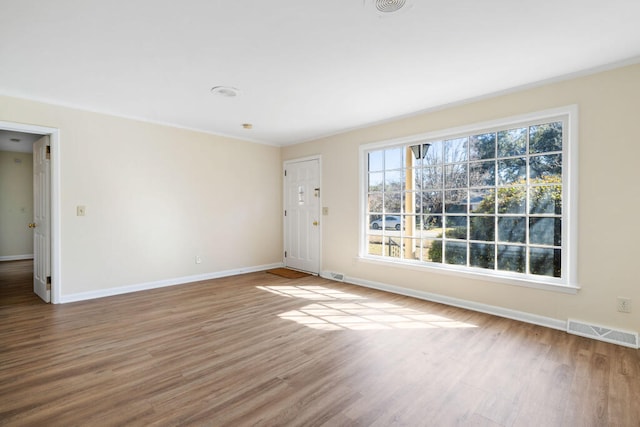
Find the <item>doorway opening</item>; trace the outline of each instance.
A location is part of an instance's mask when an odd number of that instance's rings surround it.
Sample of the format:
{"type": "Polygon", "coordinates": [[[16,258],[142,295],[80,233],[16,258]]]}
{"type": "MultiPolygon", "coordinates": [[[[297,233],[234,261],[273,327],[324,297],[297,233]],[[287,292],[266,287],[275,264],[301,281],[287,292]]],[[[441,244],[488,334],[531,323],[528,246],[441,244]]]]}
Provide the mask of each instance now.
{"type": "MultiPolygon", "coordinates": [[[[33,142],[47,136],[49,141],[48,158],[48,182],[44,187],[49,196],[50,203],[46,210],[49,217],[50,225],[45,233],[49,242],[47,246],[50,256],[45,259],[40,250],[33,249],[33,260],[34,270],[36,265],[46,263],[49,272],[47,278],[47,292],[44,296],[45,302],[59,303],[61,294],[60,283],[60,249],[59,180],[60,175],[59,164],[59,130],[55,128],[0,121],[0,140],[7,140],[2,143],[0,150],[7,152],[17,151],[19,144],[22,151],[27,150],[26,145],[32,146],[33,142]]],[[[0,259],[7,261],[18,261],[22,259],[26,259],[28,254],[18,254],[13,260],[10,255],[0,259]]],[[[24,226],[30,228],[37,226],[33,217],[24,226]]],[[[34,190],[33,185],[30,190],[30,198],[34,199],[34,190]]]]}

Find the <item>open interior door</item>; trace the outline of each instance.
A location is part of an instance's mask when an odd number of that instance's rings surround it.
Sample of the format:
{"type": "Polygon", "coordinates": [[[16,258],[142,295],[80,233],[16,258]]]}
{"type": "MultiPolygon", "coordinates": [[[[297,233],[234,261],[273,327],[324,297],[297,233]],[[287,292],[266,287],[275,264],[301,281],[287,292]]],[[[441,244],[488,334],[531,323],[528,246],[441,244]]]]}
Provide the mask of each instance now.
{"type": "Polygon", "coordinates": [[[50,163],[50,147],[49,136],[44,136],[33,144],[34,202],[34,221],[28,226],[34,230],[34,292],[46,302],[50,302],[51,298],[51,237],[50,230],[51,226],[50,163]]]}

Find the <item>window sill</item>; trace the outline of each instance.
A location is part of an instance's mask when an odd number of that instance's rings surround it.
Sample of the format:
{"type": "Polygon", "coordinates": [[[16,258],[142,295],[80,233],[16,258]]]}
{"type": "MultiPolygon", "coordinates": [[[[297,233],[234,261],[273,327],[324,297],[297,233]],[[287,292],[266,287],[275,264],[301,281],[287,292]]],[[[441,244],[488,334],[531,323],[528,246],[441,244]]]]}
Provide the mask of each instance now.
{"type": "Polygon", "coordinates": [[[470,279],[516,286],[536,289],[569,294],[577,294],[581,286],[555,283],[542,280],[536,280],[530,276],[523,278],[510,277],[484,273],[479,271],[459,270],[452,268],[446,268],[435,265],[420,264],[408,262],[369,256],[359,256],[357,261],[371,264],[391,266],[416,271],[426,271],[435,273],[460,277],[470,279]]]}

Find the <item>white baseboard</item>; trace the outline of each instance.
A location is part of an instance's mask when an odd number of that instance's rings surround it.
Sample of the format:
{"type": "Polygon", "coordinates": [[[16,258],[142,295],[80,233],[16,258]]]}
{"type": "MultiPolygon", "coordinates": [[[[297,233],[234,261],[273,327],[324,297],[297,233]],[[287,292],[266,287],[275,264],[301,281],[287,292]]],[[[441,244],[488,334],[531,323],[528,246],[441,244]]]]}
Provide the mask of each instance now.
{"type": "Polygon", "coordinates": [[[276,268],[282,267],[284,263],[274,263],[265,265],[255,266],[236,269],[175,278],[120,287],[103,289],[66,295],[61,296],[59,303],[69,303],[123,294],[165,287],[178,285],[226,277],[276,268]]]}
{"type": "Polygon", "coordinates": [[[28,260],[33,259],[34,259],[34,255],[32,254],[27,254],[23,255],[4,256],[0,256],[0,262],[5,261],[28,260]]]}
{"type": "MultiPolygon", "coordinates": [[[[563,320],[546,317],[501,307],[484,304],[472,301],[455,298],[427,292],[410,289],[388,284],[366,280],[354,277],[344,276],[342,281],[347,283],[420,299],[444,304],[511,319],[546,327],[559,330],[566,331],[567,322],[563,320]]],[[[323,271],[320,276],[330,280],[334,280],[335,273],[323,271]]]]}

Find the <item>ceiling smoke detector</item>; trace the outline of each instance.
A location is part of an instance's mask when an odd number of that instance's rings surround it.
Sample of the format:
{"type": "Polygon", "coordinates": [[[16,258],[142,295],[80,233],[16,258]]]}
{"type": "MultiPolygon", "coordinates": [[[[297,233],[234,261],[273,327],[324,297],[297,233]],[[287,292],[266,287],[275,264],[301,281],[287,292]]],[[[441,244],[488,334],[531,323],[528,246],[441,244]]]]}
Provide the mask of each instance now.
{"type": "Polygon", "coordinates": [[[240,92],[237,88],[225,86],[216,86],[211,89],[212,93],[219,96],[226,97],[234,97],[238,96],[240,92]]]}
{"type": "Polygon", "coordinates": [[[408,0],[373,0],[375,8],[379,13],[384,14],[388,14],[392,13],[397,12],[405,6],[408,0]]]}

